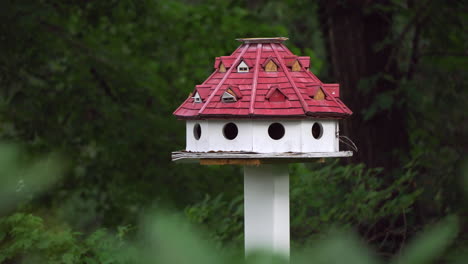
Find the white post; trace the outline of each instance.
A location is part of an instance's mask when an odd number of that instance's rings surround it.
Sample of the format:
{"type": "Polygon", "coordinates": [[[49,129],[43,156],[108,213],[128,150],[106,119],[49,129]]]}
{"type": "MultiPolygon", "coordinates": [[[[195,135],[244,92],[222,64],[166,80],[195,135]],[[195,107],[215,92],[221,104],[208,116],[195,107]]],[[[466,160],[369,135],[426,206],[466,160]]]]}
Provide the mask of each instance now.
{"type": "Polygon", "coordinates": [[[269,165],[249,166],[244,166],[244,220],[245,250],[246,254],[255,249],[266,250],[289,257],[290,245],[289,197],[289,173],[287,164],[279,164],[269,165]]]}

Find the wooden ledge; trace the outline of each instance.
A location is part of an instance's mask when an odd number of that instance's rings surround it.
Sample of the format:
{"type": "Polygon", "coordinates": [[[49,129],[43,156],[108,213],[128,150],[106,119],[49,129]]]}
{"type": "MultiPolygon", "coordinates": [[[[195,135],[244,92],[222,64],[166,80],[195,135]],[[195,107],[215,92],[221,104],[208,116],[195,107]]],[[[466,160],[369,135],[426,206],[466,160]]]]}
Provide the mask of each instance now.
{"type": "Polygon", "coordinates": [[[326,158],[350,157],[354,154],[350,151],[328,152],[313,152],[301,153],[297,152],[275,153],[265,153],[243,152],[194,152],[180,151],[178,152],[172,152],[172,161],[179,162],[198,162],[202,165],[254,165],[278,163],[294,163],[319,162],[323,162],[325,157],[326,158]]]}
{"type": "Polygon", "coordinates": [[[239,38],[235,40],[242,42],[246,44],[251,43],[281,43],[289,39],[285,37],[266,37],[262,38],[239,38]]]}

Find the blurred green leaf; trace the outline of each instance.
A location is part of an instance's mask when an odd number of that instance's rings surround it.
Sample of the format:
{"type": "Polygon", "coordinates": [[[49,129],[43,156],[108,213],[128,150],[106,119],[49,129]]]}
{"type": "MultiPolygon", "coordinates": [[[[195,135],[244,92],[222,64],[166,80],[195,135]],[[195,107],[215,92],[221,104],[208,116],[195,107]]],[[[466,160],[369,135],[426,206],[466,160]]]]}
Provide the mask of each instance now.
{"type": "Polygon", "coordinates": [[[392,263],[399,264],[422,264],[433,263],[438,260],[447,249],[454,241],[458,232],[458,219],[454,216],[449,216],[441,222],[430,228],[411,241],[403,251],[401,255],[395,259],[392,263]]]}
{"type": "Polygon", "coordinates": [[[26,158],[24,152],[17,146],[10,144],[0,143],[0,176],[2,179],[2,183],[0,186],[0,213],[12,209],[20,202],[24,202],[30,200],[36,195],[44,191],[59,179],[64,167],[61,159],[59,159],[55,154],[38,160],[31,161],[26,158]]]}

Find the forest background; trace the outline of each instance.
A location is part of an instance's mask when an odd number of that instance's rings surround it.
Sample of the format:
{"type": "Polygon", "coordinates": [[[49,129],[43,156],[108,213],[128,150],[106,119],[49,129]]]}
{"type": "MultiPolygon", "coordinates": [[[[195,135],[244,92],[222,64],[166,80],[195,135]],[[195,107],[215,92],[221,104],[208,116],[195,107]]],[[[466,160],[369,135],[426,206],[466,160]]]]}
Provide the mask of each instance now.
{"type": "Polygon", "coordinates": [[[242,262],[243,224],[242,167],[181,165],[170,162],[170,152],[184,148],[185,134],[184,122],[174,119],[172,112],[213,70],[214,57],[230,54],[239,44],[235,39],[241,37],[290,37],[286,44],[295,54],[311,57],[311,70],[324,82],[340,82],[342,99],[355,114],[341,123],[341,131],[355,142],[360,151],[350,160],[329,160],[324,163],[291,165],[291,239],[297,262],[338,258],[335,263],[378,263],[383,260],[401,263],[462,263],[466,258],[468,242],[468,139],[467,105],[468,1],[363,0],[297,1],[186,0],[100,1],[2,0],[0,15],[0,138],[3,142],[0,148],[0,263],[233,263],[242,262]]]}

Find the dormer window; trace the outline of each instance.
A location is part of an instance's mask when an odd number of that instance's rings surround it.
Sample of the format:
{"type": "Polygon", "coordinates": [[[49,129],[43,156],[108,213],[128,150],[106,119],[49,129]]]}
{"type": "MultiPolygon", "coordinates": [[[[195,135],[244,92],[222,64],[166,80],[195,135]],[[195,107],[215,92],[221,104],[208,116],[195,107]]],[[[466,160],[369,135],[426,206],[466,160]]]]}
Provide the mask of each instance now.
{"type": "Polygon", "coordinates": [[[223,72],[222,73],[226,72],[226,68],[222,62],[221,61],[219,68],[219,72],[223,72]]]}
{"type": "Polygon", "coordinates": [[[227,91],[223,93],[222,100],[223,103],[232,103],[237,101],[236,97],[228,92],[229,91],[227,91]]]}
{"type": "MultiPolygon", "coordinates": [[[[303,59],[304,63],[306,63],[306,65],[303,65],[301,60],[301,62],[300,62],[297,56],[286,56],[288,57],[284,57],[287,67],[291,69],[291,71],[295,72],[302,71],[302,68],[306,69],[308,66],[308,61],[310,60],[303,59]]],[[[303,58],[302,56],[301,58],[303,58]]]]}
{"type": "Polygon", "coordinates": [[[314,94],[313,99],[318,100],[323,100],[325,99],[325,95],[322,89],[320,88],[319,88],[315,95],[314,94]]]}
{"type": "Polygon", "coordinates": [[[221,98],[221,101],[224,103],[231,103],[236,102],[242,98],[242,94],[241,92],[237,86],[229,86],[224,92],[221,98]]]}
{"type": "Polygon", "coordinates": [[[237,66],[237,72],[249,72],[249,68],[247,64],[243,61],[237,66]]]}
{"type": "Polygon", "coordinates": [[[264,67],[265,72],[277,72],[278,70],[278,62],[271,56],[267,58],[262,65],[263,69],[264,67]]]}
{"type": "Polygon", "coordinates": [[[202,103],[202,100],[198,92],[196,92],[194,96],[192,98],[194,99],[194,103],[202,103]]]}
{"type": "Polygon", "coordinates": [[[268,72],[277,72],[277,65],[271,60],[266,64],[265,69],[265,71],[268,72]]]}
{"type": "Polygon", "coordinates": [[[287,98],[288,99],[286,95],[280,90],[278,85],[272,85],[270,89],[267,93],[265,97],[265,99],[266,99],[271,102],[285,102],[287,98]]]}
{"type": "Polygon", "coordinates": [[[326,99],[326,95],[324,91],[322,86],[319,84],[310,84],[312,85],[307,85],[307,93],[309,97],[315,100],[322,100],[326,99]]]}
{"type": "Polygon", "coordinates": [[[295,60],[291,68],[292,71],[301,71],[301,66],[298,60],[295,60]]]}

